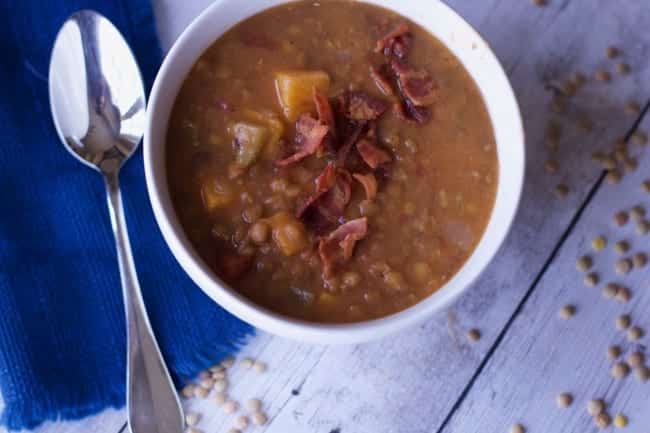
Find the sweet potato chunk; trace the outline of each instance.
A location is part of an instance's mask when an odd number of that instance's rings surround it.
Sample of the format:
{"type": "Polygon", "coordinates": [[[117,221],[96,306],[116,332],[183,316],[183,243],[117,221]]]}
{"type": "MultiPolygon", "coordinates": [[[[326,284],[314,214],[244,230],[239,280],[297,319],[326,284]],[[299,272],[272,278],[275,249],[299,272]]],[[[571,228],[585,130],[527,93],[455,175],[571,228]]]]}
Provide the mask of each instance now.
{"type": "Polygon", "coordinates": [[[205,208],[209,211],[226,206],[234,200],[235,196],[231,188],[220,182],[212,180],[203,183],[201,190],[202,200],[205,208]]]}
{"type": "Polygon", "coordinates": [[[327,73],[323,71],[283,71],[275,74],[276,89],[280,105],[284,114],[288,121],[295,122],[300,115],[306,112],[314,113],[316,108],[313,97],[314,88],[320,93],[326,95],[329,89],[330,83],[330,79],[327,73]]]}
{"type": "Polygon", "coordinates": [[[239,165],[243,167],[248,167],[258,158],[268,139],[270,134],[268,128],[253,123],[245,122],[236,122],[232,128],[233,134],[237,148],[237,153],[236,160],[239,165]]]}
{"type": "Polygon", "coordinates": [[[272,237],[278,247],[284,255],[291,256],[307,248],[308,242],[306,231],[304,226],[301,222],[288,212],[283,211],[277,213],[270,217],[267,221],[270,225],[272,230],[272,237]]]}

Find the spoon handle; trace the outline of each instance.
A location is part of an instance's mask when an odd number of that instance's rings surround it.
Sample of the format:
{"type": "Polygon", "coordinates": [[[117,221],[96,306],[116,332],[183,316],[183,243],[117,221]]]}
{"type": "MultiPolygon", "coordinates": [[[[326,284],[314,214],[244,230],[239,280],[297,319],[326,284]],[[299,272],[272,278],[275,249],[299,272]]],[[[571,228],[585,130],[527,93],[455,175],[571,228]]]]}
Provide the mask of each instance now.
{"type": "Polygon", "coordinates": [[[143,301],[132,255],[123,208],[117,171],[103,174],[107,188],[109,212],[115,238],[126,316],[128,353],[127,362],[127,390],[126,397],[129,427],[132,433],[181,433],[184,426],[182,412],[177,395],[152,331],[143,301]]]}

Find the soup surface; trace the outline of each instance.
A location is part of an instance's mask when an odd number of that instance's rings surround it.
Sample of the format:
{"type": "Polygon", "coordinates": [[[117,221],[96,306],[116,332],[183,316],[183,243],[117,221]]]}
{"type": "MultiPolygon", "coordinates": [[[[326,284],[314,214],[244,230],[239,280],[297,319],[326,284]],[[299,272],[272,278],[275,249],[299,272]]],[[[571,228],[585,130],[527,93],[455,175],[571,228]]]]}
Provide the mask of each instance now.
{"type": "Polygon", "coordinates": [[[411,21],[381,8],[354,1],[334,0],[315,2],[299,1],[269,9],[237,24],[205,51],[188,75],[174,105],[168,129],[166,153],[168,182],[176,211],[190,241],[213,271],[251,301],[284,315],[316,322],[351,322],[381,317],[405,309],[436,291],[458,271],[480,240],[493,208],[498,175],[496,146],[490,121],[478,89],[462,65],[443,44],[411,21]]]}

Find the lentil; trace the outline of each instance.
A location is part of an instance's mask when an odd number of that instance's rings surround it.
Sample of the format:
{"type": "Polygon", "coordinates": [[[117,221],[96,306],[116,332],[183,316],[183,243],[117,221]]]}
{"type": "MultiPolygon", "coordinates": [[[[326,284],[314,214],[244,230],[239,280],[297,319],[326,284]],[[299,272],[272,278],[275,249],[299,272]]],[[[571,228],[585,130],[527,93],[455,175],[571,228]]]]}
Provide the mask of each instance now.
{"type": "Polygon", "coordinates": [[[629,373],[629,367],[625,362],[619,361],[613,365],[611,372],[612,376],[616,379],[621,379],[628,375],[629,373]]]}
{"type": "Polygon", "coordinates": [[[611,423],[611,418],[607,413],[603,412],[596,416],[595,421],[596,424],[599,428],[603,429],[608,427],[611,423]]]}
{"type": "Polygon", "coordinates": [[[647,263],[648,259],[646,254],[642,252],[641,252],[634,254],[633,259],[632,257],[633,264],[635,268],[639,268],[644,267],[647,263]]]}
{"type": "Polygon", "coordinates": [[[632,267],[632,262],[628,259],[622,259],[618,261],[617,261],[615,265],[615,269],[618,274],[620,275],[624,275],[629,273],[632,267]]]}
{"type": "Polygon", "coordinates": [[[253,370],[254,370],[259,373],[264,373],[267,369],[267,365],[264,363],[259,361],[255,361],[255,362],[253,365],[253,370]]]}
{"type": "Polygon", "coordinates": [[[598,276],[597,274],[592,272],[592,273],[587,274],[584,278],[584,284],[589,287],[595,287],[598,283],[598,276]]]}
{"type": "Polygon", "coordinates": [[[646,133],[640,130],[638,130],[633,133],[631,137],[633,142],[638,145],[641,146],[647,144],[648,138],[646,133]]]}
{"type": "Polygon", "coordinates": [[[628,329],[627,337],[629,341],[636,341],[643,337],[644,333],[644,332],[640,327],[636,326],[635,326],[628,329]]]}
{"type": "Polygon", "coordinates": [[[625,287],[621,287],[616,295],[616,300],[623,303],[626,303],[630,301],[632,295],[629,289],[625,287]]]}
{"type": "Polygon", "coordinates": [[[556,403],[559,408],[565,408],[569,407],[572,403],[573,402],[573,398],[571,394],[567,393],[560,393],[556,398],[556,403]]]}
{"type": "Polygon", "coordinates": [[[568,195],[569,191],[569,187],[564,184],[557,184],[555,188],[555,193],[556,197],[560,198],[564,198],[568,195]]]}
{"type": "Polygon", "coordinates": [[[224,403],[223,408],[224,412],[228,414],[234,413],[238,410],[239,406],[237,402],[232,400],[229,400],[224,403]]]}
{"type": "Polygon", "coordinates": [[[241,430],[239,430],[235,428],[232,428],[228,430],[228,433],[242,433],[241,430]]]}
{"type": "Polygon", "coordinates": [[[228,356],[230,357],[226,357],[223,361],[222,359],[221,365],[225,368],[229,368],[233,366],[235,361],[235,358],[231,356],[228,356]]]}
{"type": "Polygon", "coordinates": [[[205,378],[200,380],[199,385],[204,388],[209,389],[214,385],[214,381],[211,376],[210,378],[205,378]]]}
{"type": "Polygon", "coordinates": [[[205,398],[208,396],[209,392],[209,390],[205,388],[201,387],[195,387],[194,393],[195,391],[195,397],[200,398],[205,398]]]}
{"type": "Polygon", "coordinates": [[[547,4],[547,0],[532,0],[532,2],[534,5],[539,7],[544,6],[547,4]]]}
{"type": "Polygon", "coordinates": [[[262,404],[261,400],[254,398],[253,399],[249,399],[246,404],[247,408],[252,412],[258,412],[262,409],[262,404]]]}
{"type": "Polygon", "coordinates": [[[185,421],[188,426],[195,426],[198,422],[200,418],[200,414],[195,412],[188,412],[185,416],[185,421]]]}
{"type": "Polygon", "coordinates": [[[516,423],[512,425],[509,431],[511,433],[525,433],[526,430],[525,429],[522,424],[516,423]]]}
{"type": "Polygon", "coordinates": [[[588,402],[587,409],[588,413],[593,416],[596,416],[600,414],[604,411],[605,407],[603,400],[599,399],[593,399],[588,402]]]}
{"type": "Polygon", "coordinates": [[[629,74],[631,69],[630,65],[624,62],[623,62],[616,64],[616,69],[619,74],[624,75],[625,75],[629,74]]]}
{"type": "Polygon", "coordinates": [[[218,364],[209,368],[209,369],[213,374],[215,373],[224,372],[225,370],[225,369],[222,365],[218,364]]]}
{"type": "Polygon", "coordinates": [[[608,347],[607,353],[607,357],[610,359],[617,359],[621,354],[621,350],[619,346],[615,345],[608,347]]]}
{"type": "Polygon", "coordinates": [[[194,385],[190,384],[187,385],[183,387],[181,392],[182,396],[186,398],[190,398],[193,397],[195,392],[194,385]]]}
{"type": "Polygon", "coordinates": [[[617,317],[616,321],[616,325],[617,329],[622,330],[628,329],[631,323],[631,319],[629,315],[625,314],[618,317],[617,317]]]}
{"type": "Polygon", "coordinates": [[[593,239],[591,244],[594,251],[598,252],[603,250],[606,247],[607,243],[606,239],[604,236],[600,235],[593,239]]]}
{"type": "Polygon", "coordinates": [[[585,255],[585,256],[580,257],[577,261],[576,266],[577,270],[583,272],[587,271],[591,267],[593,263],[591,258],[590,257],[585,255]]]}
{"type": "Polygon", "coordinates": [[[241,363],[242,368],[249,369],[251,369],[253,366],[254,362],[253,360],[249,358],[246,358],[242,360],[241,363]]]}
{"type": "Polygon", "coordinates": [[[627,213],[623,211],[618,211],[614,216],[614,222],[617,226],[621,226],[625,225],[628,221],[629,218],[627,213]]]}
{"type": "Polygon", "coordinates": [[[227,397],[225,393],[221,392],[217,392],[213,398],[213,399],[217,405],[222,405],[227,401],[227,397]]]}
{"type": "Polygon", "coordinates": [[[646,180],[641,183],[642,188],[643,192],[648,193],[650,193],[650,180],[646,180]]]}
{"type": "Polygon", "coordinates": [[[627,362],[631,368],[637,368],[643,365],[644,361],[644,356],[642,352],[637,351],[630,354],[629,354],[627,358],[627,362]]]}
{"type": "Polygon", "coordinates": [[[247,416],[243,415],[237,417],[234,424],[237,429],[243,430],[247,428],[249,424],[249,420],[247,416]]]}
{"type": "Polygon", "coordinates": [[[222,379],[215,381],[214,388],[214,390],[218,392],[222,392],[226,390],[228,387],[228,381],[225,379],[222,379]]]}
{"type": "Polygon", "coordinates": [[[626,416],[622,414],[617,414],[614,419],[614,423],[615,427],[619,428],[623,428],[627,426],[628,422],[628,420],[626,416]]]}
{"type": "Polygon", "coordinates": [[[557,161],[553,160],[547,160],[545,164],[545,168],[548,173],[556,173],[559,167],[557,161]]]}
{"type": "Polygon", "coordinates": [[[611,75],[607,71],[600,69],[596,71],[594,76],[597,81],[605,82],[609,82],[611,79],[611,75]]]}
{"type": "Polygon", "coordinates": [[[639,103],[633,100],[626,102],[625,111],[629,114],[637,115],[640,113],[641,109],[639,103]]]}
{"type": "Polygon", "coordinates": [[[615,297],[620,289],[620,286],[615,283],[609,283],[603,288],[602,293],[605,298],[610,298],[610,299],[615,297]]]}
{"type": "Polygon", "coordinates": [[[614,250],[619,254],[624,254],[628,251],[630,247],[629,243],[626,240],[622,240],[617,242],[614,246],[614,250]]]}
{"type": "Polygon", "coordinates": [[[611,59],[617,57],[619,54],[619,49],[614,46],[608,46],[606,49],[606,56],[611,59]]]}
{"type": "Polygon", "coordinates": [[[474,342],[478,341],[481,337],[481,333],[480,332],[478,329],[472,328],[467,333],[467,337],[469,341],[474,342]]]}
{"type": "Polygon", "coordinates": [[[579,72],[576,72],[573,79],[576,85],[580,86],[584,84],[586,81],[586,77],[583,73],[579,72]]]}
{"type": "Polygon", "coordinates": [[[570,318],[575,314],[576,310],[575,306],[571,305],[567,305],[561,308],[559,315],[560,317],[561,318],[565,320],[570,318]]]}
{"type": "Polygon", "coordinates": [[[650,378],[650,368],[644,365],[637,367],[635,377],[641,382],[647,382],[650,378]]]}
{"type": "Polygon", "coordinates": [[[650,224],[647,220],[643,220],[636,223],[636,230],[637,234],[642,235],[646,235],[650,230],[650,224]]]}
{"type": "Polygon", "coordinates": [[[638,222],[639,221],[643,220],[644,217],[646,212],[644,207],[640,205],[636,205],[629,211],[629,215],[633,220],[638,222]]]}
{"type": "Polygon", "coordinates": [[[254,412],[252,416],[252,420],[255,425],[265,425],[268,419],[266,414],[262,412],[254,412]]]}
{"type": "Polygon", "coordinates": [[[606,179],[609,184],[617,184],[621,181],[622,176],[620,172],[617,168],[615,168],[608,171],[606,175],[606,179]]]}

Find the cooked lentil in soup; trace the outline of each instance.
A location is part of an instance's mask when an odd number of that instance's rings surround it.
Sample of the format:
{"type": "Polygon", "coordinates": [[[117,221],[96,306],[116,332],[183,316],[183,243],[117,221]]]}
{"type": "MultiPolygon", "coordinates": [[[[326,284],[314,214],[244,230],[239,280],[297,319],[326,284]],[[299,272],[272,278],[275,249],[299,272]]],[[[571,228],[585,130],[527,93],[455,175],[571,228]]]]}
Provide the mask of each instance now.
{"type": "Polygon", "coordinates": [[[215,273],[251,301],[284,315],[315,322],[353,322],[381,317],[409,307],[436,291],[458,271],[478,243],[487,224],[495,198],[498,170],[495,140],[487,111],[478,89],[460,62],[442,43],[413,22],[384,9],[355,1],[334,0],[326,1],[298,1],[268,9],[234,26],[204,52],[184,81],[173,108],[167,136],[167,176],[174,207],[190,241],[215,273]]]}

